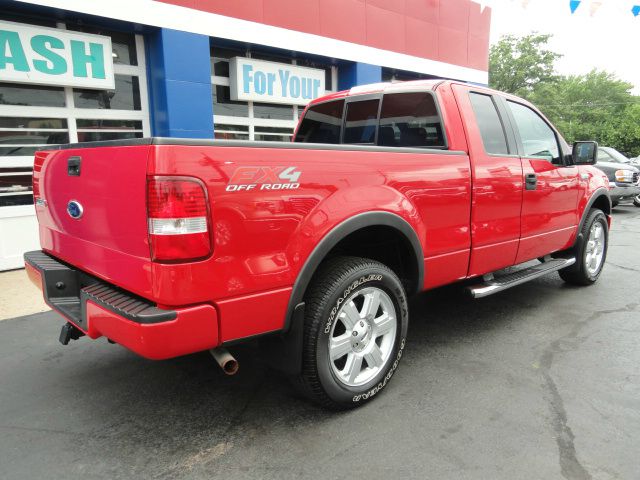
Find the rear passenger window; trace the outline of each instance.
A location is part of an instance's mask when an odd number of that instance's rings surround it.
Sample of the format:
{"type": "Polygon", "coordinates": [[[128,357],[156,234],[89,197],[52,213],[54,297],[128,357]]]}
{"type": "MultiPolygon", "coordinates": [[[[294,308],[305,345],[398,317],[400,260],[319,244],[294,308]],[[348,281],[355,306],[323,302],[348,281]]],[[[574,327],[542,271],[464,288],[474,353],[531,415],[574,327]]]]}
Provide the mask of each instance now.
{"type": "Polygon", "coordinates": [[[442,148],[446,146],[439,114],[432,94],[424,92],[416,92],[412,93],[401,93],[384,95],[380,118],[378,138],[378,144],[383,146],[406,147],[421,147],[442,148]]]}
{"type": "Polygon", "coordinates": [[[374,144],[377,122],[379,99],[372,100],[356,101],[347,103],[347,108],[343,144],[374,144]]]}
{"type": "Polygon", "coordinates": [[[477,93],[470,93],[470,99],[476,118],[476,122],[480,131],[484,147],[486,153],[491,154],[509,154],[504,129],[491,96],[477,93]]]}
{"type": "Polygon", "coordinates": [[[344,100],[337,100],[323,103],[309,107],[301,123],[295,138],[295,142],[312,143],[339,144],[344,104],[344,100]]]}

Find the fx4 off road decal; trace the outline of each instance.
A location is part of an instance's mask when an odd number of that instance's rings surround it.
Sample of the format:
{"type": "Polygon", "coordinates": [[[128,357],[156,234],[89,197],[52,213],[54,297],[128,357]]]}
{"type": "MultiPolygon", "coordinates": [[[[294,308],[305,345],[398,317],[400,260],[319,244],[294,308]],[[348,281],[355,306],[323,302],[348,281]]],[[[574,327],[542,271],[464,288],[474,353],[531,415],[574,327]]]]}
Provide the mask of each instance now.
{"type": "Polygon", "coordinates": [[[297,189],[301,186],[298,182],[302,172],[296,170],[296,167],[240,167],[235,170],[226,187],[226,191],[231,192],[239,191],[262,190],[290,190],[297,189]]]}

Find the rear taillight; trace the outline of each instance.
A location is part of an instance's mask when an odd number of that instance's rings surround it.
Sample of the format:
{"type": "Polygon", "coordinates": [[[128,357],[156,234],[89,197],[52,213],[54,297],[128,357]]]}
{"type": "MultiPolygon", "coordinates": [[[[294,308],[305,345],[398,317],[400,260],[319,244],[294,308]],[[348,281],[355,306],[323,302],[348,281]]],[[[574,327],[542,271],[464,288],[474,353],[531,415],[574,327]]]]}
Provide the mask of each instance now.
{"type": "Polygon", "coordinates": [[[45,152],[36,152],[34,160],[33,172],[32,183],[34,202],[37,205],[43,204],[44,200],[41,196],[40,187],[41,172],[47,155],[45,152]]]}
{"type": "Polygon", "coordinates": [[[200,180],[189,177],[148,177],[147,189],[148,228],[150,239],[152,259],[163,261],[180,261],[207,257],[211,252],[211,245],[207,196],[204,185],[200,180]]]}

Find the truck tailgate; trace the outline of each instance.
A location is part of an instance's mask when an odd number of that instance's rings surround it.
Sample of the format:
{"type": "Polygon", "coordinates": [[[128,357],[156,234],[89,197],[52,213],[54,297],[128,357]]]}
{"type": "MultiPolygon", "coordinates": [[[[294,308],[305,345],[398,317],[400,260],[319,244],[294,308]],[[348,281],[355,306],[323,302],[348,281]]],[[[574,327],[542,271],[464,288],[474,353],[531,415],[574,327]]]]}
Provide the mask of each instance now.
{"type": "Polygon", "coordinates": [[[149,147],[145,145],[68,149],[38,152],[34,164],[34,194],[42,248],[56,257],[72,265],[148,298],[151,294],[149,243],[147,229],[146,204],[146,175],[149,147]]]}

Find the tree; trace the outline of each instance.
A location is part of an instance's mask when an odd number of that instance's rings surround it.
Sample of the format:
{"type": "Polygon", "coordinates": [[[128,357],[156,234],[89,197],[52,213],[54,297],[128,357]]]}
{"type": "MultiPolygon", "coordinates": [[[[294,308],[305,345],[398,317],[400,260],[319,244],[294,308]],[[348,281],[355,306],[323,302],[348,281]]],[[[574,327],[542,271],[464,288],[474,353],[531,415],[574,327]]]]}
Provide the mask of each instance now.
{"type": "Polygon", "coordinates": [[[640,98],[639,101],[629,105],[625,109],[622,114],[612,119],[608,125],[602,140],[603,144],[615,146],[615,148],[631,157],[640,156],[640,98]]]}
{"type": "Polygon", "coordinates": [[[517,95],[526,97],[534,90],[537,85],[553,83],[557,78],[554,68],[554,62],[562,56],[546,48],[547,43],[552,36],[548,34],[539,34],[535,33],[519,38],[512,35],[503,36],[499,41],[490,48],[489,59],[489,83],[492,88],[517,95]]]}
{"type": "Polygon", "coordinates": [[[613,147],[632,156],[640,154],[640,97],[631,94],[632,84],[620,80],[613,74],[603,71],[594,70],[584,75],[561,76],[554,71],[554,62],[562,56],[546,48],[551,36],[533,33],[524,37],[504,36],[490,49],[490,62],[489,81],[492,88],[517,95],[531,101],[543,112],[569,142],[577,140],[596,140],[602,145],[613,147]]]}
{"type": "Polygon", "coordinates": [[[640,107],[639,99],[630,93],[633,85],[618,79],[613,74],[602,71],[593,70],[587,74],[559,77],[551,84],[540,84],[533,89],[528,99],[538,106],[569,142],[577,140],[595,140],[602,144],[630,153],[635,152],[640,148],[639,138],[632,133],[640,128],[632,123],[637,119],[635,107],[640,107]]]}

